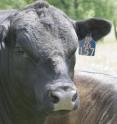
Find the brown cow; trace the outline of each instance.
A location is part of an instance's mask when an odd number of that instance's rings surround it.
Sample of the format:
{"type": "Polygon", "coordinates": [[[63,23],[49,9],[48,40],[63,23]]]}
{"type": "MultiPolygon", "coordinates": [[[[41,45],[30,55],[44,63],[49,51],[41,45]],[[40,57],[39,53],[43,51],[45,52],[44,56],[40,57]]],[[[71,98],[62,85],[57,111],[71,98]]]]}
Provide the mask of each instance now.
{"type": "Polygon", "coordinates": [[[86,73],[80,72],[79,74],[74,77],[76,77],[75,80],[76,84],[78,87],[80,91],[80,95],[81,105],[79,110],[71,113],[68,115],[59,117],[55,116],[53,117],[48,117],[45,123],[46,124],[117,124],[117,77],[113,77],[109,75],[101,74],[86,73]]]}

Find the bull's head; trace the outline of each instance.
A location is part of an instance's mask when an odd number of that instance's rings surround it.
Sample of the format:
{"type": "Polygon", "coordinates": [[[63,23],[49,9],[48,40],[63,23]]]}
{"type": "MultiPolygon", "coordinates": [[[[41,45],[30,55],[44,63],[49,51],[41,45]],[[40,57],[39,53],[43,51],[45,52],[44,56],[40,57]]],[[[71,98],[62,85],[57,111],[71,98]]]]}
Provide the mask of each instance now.
{"type": "Polygon", "coordinates": [[[73,21],[66,16],[63,12],[44,2],[44,3],[37,2],[37,3],[31,5],[6,20],[1,24],[0,29],[0,83],[4,83],[8,91],[8,95],[11,100],[11,106],[14,105],[14,109],[13,113],[15,117],[16,116],[31,117],[32,114],[37,117],[38,114],[46,112],[67,110],[70,111],[76,109],[79,105],[79,99],[77,91],[74,83],[73,82],[74,71],[75,59],[75,52],[78,46],[78,39],[82,39],[86,36],[88,31],[92,32],[93,39],[97,40],[101,38],[107,34],[110,30],[110,24],[108,21],[94,18],[79,22],[73,21]]]}

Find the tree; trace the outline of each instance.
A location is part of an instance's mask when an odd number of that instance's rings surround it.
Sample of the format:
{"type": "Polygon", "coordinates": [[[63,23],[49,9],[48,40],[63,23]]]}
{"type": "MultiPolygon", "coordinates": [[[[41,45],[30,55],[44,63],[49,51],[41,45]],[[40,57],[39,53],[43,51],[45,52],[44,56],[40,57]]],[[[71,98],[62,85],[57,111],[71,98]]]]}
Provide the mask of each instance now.
{"type": "Polygon", "coordinates": [[[33,2],[31,1],[33,0],[0,0],[0,8],[3,9],[9,9],[14,8],[19,9],[23,7],[29,3],[33,2]]]}

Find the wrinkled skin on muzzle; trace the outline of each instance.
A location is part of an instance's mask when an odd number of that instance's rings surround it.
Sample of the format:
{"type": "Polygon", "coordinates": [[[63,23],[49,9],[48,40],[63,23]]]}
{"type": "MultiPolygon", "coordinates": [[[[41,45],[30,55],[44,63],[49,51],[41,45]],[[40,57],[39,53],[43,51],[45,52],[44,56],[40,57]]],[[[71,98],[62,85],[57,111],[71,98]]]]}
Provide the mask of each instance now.
{"type": "Polygon", "coordinates": [[[0,81],[1,89],[2,96],[0,97],[1,105],[3,109],[1,113],[4,118],[9,118],[5,120],[10,120],[10,122],[1,122],[1,124],[9,124],[11,121],[11,124],[33,124],[42,123],[45,116],[53,112],[60,112],[76,110],[79,105],[79,97],[78,90],[75,85],[73,81],[74,74],[75,56],[75,52],[78,46],[78,36],[82,40],[90,29],[92,31],[92,35],[96,41],[99,39],[110,31],[110,24],[107,20],[95,19],[95,18],[84,21],[78,22],[73,21],[66,16],[63,12],[57,9],[45,2],[37,2],[18,12],[4,21],[0,26],[0,81]]]}

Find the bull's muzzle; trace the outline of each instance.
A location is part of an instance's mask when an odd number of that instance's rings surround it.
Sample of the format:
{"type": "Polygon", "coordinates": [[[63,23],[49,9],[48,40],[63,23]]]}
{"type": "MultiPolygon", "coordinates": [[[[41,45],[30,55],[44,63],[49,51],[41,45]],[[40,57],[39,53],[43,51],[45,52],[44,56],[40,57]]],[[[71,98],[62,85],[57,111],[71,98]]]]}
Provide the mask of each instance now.
{"type": "Polygon", "coordinates": [[[53,105],[54,109],[54,111],[69,110],[69,111],[74,110],[78,108],[79,100],[79,99],[78,95],[77,90],[74,84],[68,83],[64,84],[60,83],[56,83],[56,84],[50,86],[48,93],[48,98],[49,96],[50,101],[53,105]]]}

